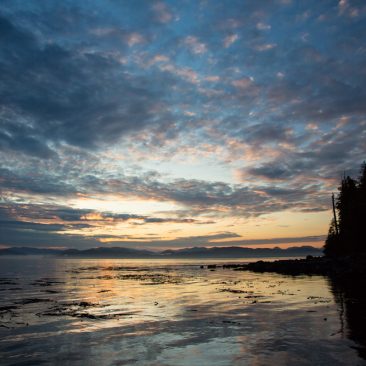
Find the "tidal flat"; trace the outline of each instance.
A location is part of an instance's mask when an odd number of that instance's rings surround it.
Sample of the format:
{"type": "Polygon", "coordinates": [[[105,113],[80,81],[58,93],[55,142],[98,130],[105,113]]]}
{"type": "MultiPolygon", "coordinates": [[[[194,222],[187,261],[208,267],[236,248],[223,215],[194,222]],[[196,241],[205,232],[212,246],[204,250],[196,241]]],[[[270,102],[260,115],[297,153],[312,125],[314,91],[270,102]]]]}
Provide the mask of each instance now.
{"type": "Polygon", "coordinates": [[[10,365],[225,365],[365,365],[365,332],[364,297],[324,276],[293,276],[270,273],[256,273],[248,271],[234,271],[221,265],[241,262],[237,260],[177,260],[71,259],[44,257],[0,258],[0,365],[10,365]]]}

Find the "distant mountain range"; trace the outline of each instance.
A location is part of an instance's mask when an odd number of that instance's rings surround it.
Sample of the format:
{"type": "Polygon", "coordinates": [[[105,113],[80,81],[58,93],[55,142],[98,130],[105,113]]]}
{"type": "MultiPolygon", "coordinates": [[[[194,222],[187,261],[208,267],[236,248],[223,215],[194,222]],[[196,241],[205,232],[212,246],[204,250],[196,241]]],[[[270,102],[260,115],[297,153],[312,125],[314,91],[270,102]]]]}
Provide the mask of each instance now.
{"type": "Polygon", "coordinates": [[[0,256],[9,255],[49,255],[61,257],[101,258],[161,258],[159,259],[168,258],[238,258],[283,257],[304,257],[308,255],[313,255],[317,256],[322,255],[322,249],[310,246],[290,247],[286,249],[282,249],[278,247],[272,248],[252,248],[231,246],[233,247],[215,247],[211,248],[201,247],[183,248],[185,249],[168,250],[157,252],[119,247],[101,248],[101,247],[83,250],[71,249],[66,250],[54,249],[31,248],[23,247],[13,247],[4,249],[0,249],[0,256]]]}

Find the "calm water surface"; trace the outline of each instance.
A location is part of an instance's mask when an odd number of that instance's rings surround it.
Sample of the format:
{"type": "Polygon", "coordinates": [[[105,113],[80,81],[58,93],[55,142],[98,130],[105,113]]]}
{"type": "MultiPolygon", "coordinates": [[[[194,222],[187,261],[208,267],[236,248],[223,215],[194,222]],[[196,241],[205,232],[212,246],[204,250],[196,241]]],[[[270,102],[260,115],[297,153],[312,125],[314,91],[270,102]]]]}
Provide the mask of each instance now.
{"type": "Polygon", "coordinates": [[[358,304],[358,298],[347,303],[344,289],[325,278],[317,276],[292,277],[273,274],[258,274],[219,268],[215,270],[201,269],[200,264],[239,262],[235,261],[175,260],[105,260],[38,258],[0,258],[0,365],[211,365],[364,365],[363,333],[358,332],[350,304],[358,304]]]}

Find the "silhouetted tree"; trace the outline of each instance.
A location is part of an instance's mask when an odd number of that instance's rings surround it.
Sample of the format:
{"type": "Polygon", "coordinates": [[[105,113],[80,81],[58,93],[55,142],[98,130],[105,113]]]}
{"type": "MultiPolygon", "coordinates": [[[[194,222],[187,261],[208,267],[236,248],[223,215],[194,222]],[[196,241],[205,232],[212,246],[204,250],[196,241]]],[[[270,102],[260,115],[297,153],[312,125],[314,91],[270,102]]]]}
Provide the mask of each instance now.
{"type": "Polygon", "coordinates": [[[362,191],[364,199],[366,196],[366,162],[363,162],[363,163],[361,166],[359,180],[358,188],[360,189],[360,193],[362,191]]]}
{"type": "Polygon", "coordinates": [[[354,250],[355,243],[356,217],[357,195],[357,182],[350,177],[348,176],[343,178],[338,199],[336,206],[338,211],[339,223],[339,231],[340,239],[343,245],[344,254],[351,254],[354,250]]]}
{"type": "Polygon", "coordinates": [[[324,249],[324,254],[328,256],[339,256],[343,254],[342,251],[342,247],[339,242],[340,238],[339,239],[339,234],[337,233],[335,221],[336,220],[332,219],[329,229],[327,238],[325,242],[324,249]]]}
{"type": "Polygon", "coordinates": [[[361,167],[360,173],[357,186],[357,199],[355,212],[356,228],[356,232],[357,240],[355,243],[356,248],[355,248],[357,252],[366,252],[366,191],[366,163],[364,162],[361,167]]]}
{"type": "Polygon", "coordinates": [[[362,163],[359,181],[355,180],[348,176],[343,178],[339,189],[339,193],[337,198],[336,207],[338,215],[338,233],[335,219],[332,220],[324,248],[325,255],[330,256],[336,256],[351,255],[359,253],[366,253],[366,167],[366,163],[362,163]]]}

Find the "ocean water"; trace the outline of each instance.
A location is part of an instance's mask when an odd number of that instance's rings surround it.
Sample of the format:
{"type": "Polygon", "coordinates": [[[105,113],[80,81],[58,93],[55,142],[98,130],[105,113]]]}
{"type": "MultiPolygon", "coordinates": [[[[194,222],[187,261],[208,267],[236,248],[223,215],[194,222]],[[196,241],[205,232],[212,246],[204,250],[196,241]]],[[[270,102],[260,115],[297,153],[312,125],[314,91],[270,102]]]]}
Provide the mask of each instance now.
{"type": "Polygon", "coordinates": [[[238,263],[238,260],[174,260],[66,259],[31,257],[12,258],[4,257],[0,259],[0,365],[188,365],[365,365],[363,299],[348,291],[344,284],[338,284],[320,276],[305,276],[293,277],[274,274],[262,274],[218,268],[211,270],[199,266],[209,264],[238,263]]]}

